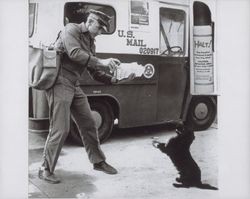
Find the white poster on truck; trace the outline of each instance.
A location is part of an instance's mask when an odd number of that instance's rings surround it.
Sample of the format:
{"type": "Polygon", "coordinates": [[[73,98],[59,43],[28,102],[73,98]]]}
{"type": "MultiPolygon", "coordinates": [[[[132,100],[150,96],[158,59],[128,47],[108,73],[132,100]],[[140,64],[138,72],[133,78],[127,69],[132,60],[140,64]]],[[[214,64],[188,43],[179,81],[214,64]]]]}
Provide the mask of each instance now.
{"type": "Polygon", "coordinates": [[[212,47],[213,43],[212,34],[212,30],[211,26],[197,26],[193,28],[194,33],[193,36],[193,41],[194,49],[193,47],[194,71],[194,93],[210,94],[214,92],[214,69],[213,52],[212,47]]]}
{"type": "Polygon", "coordinates": [[[149,13],[149,4],[148,0],[130,0],[130,14],[129,18],[130,24],[130,28],[131,30],[146,31],[146,32],[149,31],[150,20],[149,13]]]}
{"type": "Polygon", "coordinates": [[[217,95],[218,93],[217,79],[216,56],[216,37],[215,31],[216,27],[215,16],[216,1],[205,1],[193,1],[190,5],[192,12],[191,11],[190,30],[191,31],[190,38],[190,88],[192,95],[217,95]]]}

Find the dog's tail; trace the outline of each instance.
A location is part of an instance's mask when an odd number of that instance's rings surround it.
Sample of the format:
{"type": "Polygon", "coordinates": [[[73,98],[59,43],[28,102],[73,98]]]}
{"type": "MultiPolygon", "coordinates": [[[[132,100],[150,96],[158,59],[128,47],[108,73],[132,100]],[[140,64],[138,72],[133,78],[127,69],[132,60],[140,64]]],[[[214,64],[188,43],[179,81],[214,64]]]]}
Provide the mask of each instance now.
{"type": "Polygon", "coordinates": [[[201,183],[201,184],[197,186],[198,188],[212,190],[218,190],[218,188],[210,185],[211,184],[205,184],[201,183]]]}
{"type": "Polygon", "coordinates": [[[218,190],[218,188],[210,185],[208,184],[201,184],[203,183],[199,184],[187,184],[177,183],[173,183],[173,186],[177,188],[187,188],[196,187],[202,189],[214,190],[218,190]]]}

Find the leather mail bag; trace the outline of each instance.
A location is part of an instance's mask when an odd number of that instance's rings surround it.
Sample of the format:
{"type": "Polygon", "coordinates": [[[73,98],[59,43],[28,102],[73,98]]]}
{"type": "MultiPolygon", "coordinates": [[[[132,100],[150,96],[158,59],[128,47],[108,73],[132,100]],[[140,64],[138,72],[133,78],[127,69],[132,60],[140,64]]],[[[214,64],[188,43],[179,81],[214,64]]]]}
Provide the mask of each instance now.
{"type": "Polygon", "coordinates": [[[29,85],[33,88],[40,90],[46,90],[52,87],[54,84],[58,76],[60,68],[61,56],[62,53],[57,51],[53,49],[52,50],[44,48],[35,48],[30,46],[29,49],[29,85]]]}

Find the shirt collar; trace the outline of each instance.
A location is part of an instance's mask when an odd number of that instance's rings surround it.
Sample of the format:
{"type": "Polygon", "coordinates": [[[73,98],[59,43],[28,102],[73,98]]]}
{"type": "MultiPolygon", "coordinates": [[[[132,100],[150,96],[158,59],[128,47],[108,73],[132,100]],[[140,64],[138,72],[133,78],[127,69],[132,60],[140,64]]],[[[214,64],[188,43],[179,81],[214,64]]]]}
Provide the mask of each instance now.
{"type": "Polygon", "coordinates": [[[80,25],[81,28],[81,32],[84,33],[88,32],[88,30],[84,22],[83,21],[80,25]]]}
{"type": "Polygon", "coordinates": [[[95,41],[95,38],[92,38],[84,22],[83,21],[80,25],[81,31],[81,33],[86,34],[88,34],[90,38],[94,41],[95,41]]]}

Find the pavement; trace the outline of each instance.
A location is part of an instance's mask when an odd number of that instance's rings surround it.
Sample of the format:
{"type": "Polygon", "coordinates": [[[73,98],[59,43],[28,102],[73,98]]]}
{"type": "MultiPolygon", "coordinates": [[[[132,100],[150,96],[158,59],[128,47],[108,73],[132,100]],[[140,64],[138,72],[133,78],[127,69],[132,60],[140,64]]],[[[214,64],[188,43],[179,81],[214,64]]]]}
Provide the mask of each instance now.
{"type": "MultiPolygon", "coordinates": [[[[205,198],[214,199],[219,198],[218,191],[207,190],[196,188],[176,188],[172,186],[177,176],[177,171],[168,157],[152,146],[152,137],[158,137],[160,141],[166,142],[171,137],[175,135],[173,128],[166,125],[161,126],[142,128],[122,129],[124,130],[115,129],[110,139],[105,143],[100,145],[107,158],[107,162],[116,168],[120,172],[116,175],[108,175],[99,171],[95,171],[88,159],[84,147],[78,146],[70,140],[67,140],[62,150],[57,164],[55,173],[63,181],[59,184],[49,184],[41,180],[37,176],[37,172],[41,162],[42,154],[45,141],[47,135],[39,134],[29,133],[29,198],[73,198],[96,199],[158,199],[162,198],[175,199],[196,199],[205,198]]],[[[195,139],[191,147],[191,152],[194,158],[201,170],[203,183],[218,187],[218,179],[217,128],[215,124],[206,131],[195,132],[195,139]]]]}

